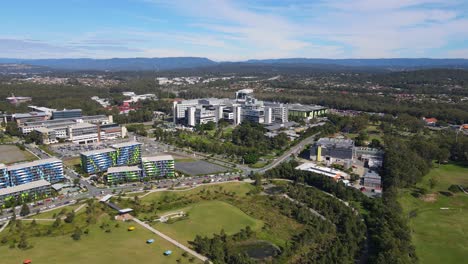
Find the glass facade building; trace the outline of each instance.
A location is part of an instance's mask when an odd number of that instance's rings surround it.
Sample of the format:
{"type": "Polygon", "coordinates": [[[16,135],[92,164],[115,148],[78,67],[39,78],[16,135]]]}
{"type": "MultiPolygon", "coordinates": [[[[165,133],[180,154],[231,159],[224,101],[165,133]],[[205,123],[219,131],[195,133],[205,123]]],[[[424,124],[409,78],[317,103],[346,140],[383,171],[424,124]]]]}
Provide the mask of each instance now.
{"type": "Polygon", "coordinates": [[[111,167],[122,166],[141,165],[141,143],[135,142],[126,142],[128,143],[117,144],[112,146],[112,148],[102,149],[103,150],[90,151],[81,153],[81,164],[82,168],[86,173],[91,174],[95,173],[104,172],[111,167]]]}
{"type": "Polygon", "coordinates": [[[5,188],[10,186],[10,178],[8,173],[7,168],[4,164],[0,164],[0,189],[5,188]]]}
{"type": "Polygon", "coordinates": [[[174,158],[170,155],[159,155],[161,156],[145,157],[142,158],[143,174],[144,177],[154,178],[159,177],[173,177],[175,169],[174,164],[174,158]]]}
{"type": "Polygon", "coordinates": [[[108,184],[112,184],[128,182],[137,181],[141,180],[142,176],[142,171],[139,167],[135,166],[130,167],[126,166],[121,166],[123,167],[112,167],[108,169],[108,172],[106,176],[106,181],[108,184]]]}
{"type": "Polygon", "coordinates": [[[112,146],[116,151],[116,165],[118,166],[122,166],[137,165],[141,164],[141,143],[135,142],[128,142],[126,143],[116,144],[112,146]]]}
{"type": "Polygon", "coordinates": [[[102,150],[90,151],[81,153],[80,158],[81,156],[81,165],[84,172],[91,174],[105,171],[116,164],[116,153],[115,149],[107,148],[102,150]]]}
{"type": "Polygon", "coordinates": [[[7,173],[9,174],[10,186],[16,186],[40,180],[45,180],[53,184],[65,180],[62,161],[56,158],[49,158],[20,164],[12,165],[7,167],[7,173]]]}

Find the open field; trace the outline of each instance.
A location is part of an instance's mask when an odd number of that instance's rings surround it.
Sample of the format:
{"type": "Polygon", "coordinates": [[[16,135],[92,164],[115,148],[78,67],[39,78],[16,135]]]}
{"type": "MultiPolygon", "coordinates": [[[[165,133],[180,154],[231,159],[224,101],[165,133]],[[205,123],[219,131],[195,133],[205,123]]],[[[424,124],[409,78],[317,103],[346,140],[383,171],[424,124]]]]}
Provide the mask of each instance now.
{"type": "MultiPolygon", "coordinates": [[[[240,182],[231,183],[198,187],[190,190],[173,192],[168,191],[162,192],[154,192],[140,199],[142,203],[147,204],[155,203],[160,204],[172,203],[175,206],[158,213],[159,217],[167,212],[179,211],[183,208],[188,208],[199,203],[203,203],[207,201],[199,198],[202,196],[210,202],[222,202],[224,210],[229,210],[228,214],[239,214],[239,209],[243,216],[242,219],[247,217],[263,224],[262,228],[257,230],[257,238],[271,242],[278,246],[285,246],[287,242],[296,234],[300,233],[303,229],[303,225],[290,218],[280,214],[278,210],[270,205],[268,197],[260,195],[247,195],[255,188],[251,184],[240,182]],[[228,193],[234,196],[226,197],[223,193],[228,193]],[[226,203],[235,208],[226,208],[226,203]],[[190,204],[185,204],[189,200],[193,202],[190,204]]],[[[210,232],[205,228],[213,228],[211,233],[220,232],[219,226],[209,227],[205,224],[215,219],[205,219],[204,214],[212,214],[212,212],[195,212],[196,219],[201,223],[191,223],[185,222],[190,220],[195,221],[195,219],[189,215],[189,220],[184,220],[170,224],[159,223],[154,226],[169,233],[178,232],[179,225],[197,225],[202,224],[202,235],[210,232]]],[[[223,218],[222,214],[217,212],[218,208],[212,208],[217,217],[223,218]]],[[[192,235],[197,234],[198,230],[192,231],[192,235]]],[[[227,227],[223,227],[227,233],[229,231],[227,227]]],[[[227,225],[231,220],[225,219],[227,225]]],[[[184,239],[192,239],[185,236],[184,239]]],[[[245,226],[241,226],[238,228],[245,228],[245,226]]]]}
{"type": "Polygon", "coordinates": [[[196,160],[198,161],[182,162],[176,162],[175,165],[175,169],[189,175],[193,176],[200,175],[213,174],[225,172],[230,170],[230,169],[211,163],[201,160],[196,160]]]}
{"type": "Polygon", "coordinates": [[[30,161],[38,159],[33,155],[27,151],[23,151],[18,148],[17,146],[13,145],[0,145],[0,163],[10,164],[13,163],[24,161],[30,161]]]}
{"type": "Polygon", "coordinates": [[[170,191],[154,192],[149,194],[142,198],[142,202],[163,201],[169,197],[173,199],[178,197],[194,195],[199,193],[202,191],[209,191],[213,192],[218,190],[222,190],[228,192],[233,192],[239,197],[244,197],[247,193],[253,189],[252,185],[247,183],[239,182],[231,182],[233,183],[219,184],[204,186],[199,186],[195,188],[185,191],[170,191]]]}
{"type": "MultiPolygon", "coordinates": [[[[127,231],[127,228],[134,224],[119,222],[120,226],[112,229],[112,232],[107,233],[102,230],[96,225],[89,229],[89,235],[82,235],[81,241],[73,241],[69,235],[65,235],[52,237],[34,237],[27,240],[35,247],[27,250],[21,250],[17,248],[11,249],[6,245],[0,245],[0,256],[2,256],[1,264],[16,264],[21,263],[25,259],[31,259],[34,264],[67,263],[159,263],[177,263],[176,259],[181,259],[181,263],[189,263],[190,254],[187,258],[181,256],[183,252],[168,242],[137,225],[135,230],[131,232],[127,231]],[[163,256],[164,250],[170,250],[174,253],[170,256],[163,256]],[[154,243],[149,245],[144,242],[151,238],[155,239],[154,243]]],[[[192,263],[200,263],[197,259],[192,263]]]]}
{"type": "Polygon", "coordinates": [[[247,226],[250,226],[254,231],[259,229],[263,226],[263,222],[255,219],[247,215],[236,207],[227,203],[220,201],[207,201],[205,202],[200,202],[187,207],[176,210],[177,211],[183,211],[188,214],[188,218],[172,223],[158,223],[152,224],[156,229],[186,245],[189,245],[187,241],[192,241],[196,235],[207,236],[211,236],[215,233],[219,233],[222,229],[229,235],[236,233],[247,226]]]}
{"type": "Polygon", "coordinates": [[[416,187],[428,189],[428,195],[423,196],[424,200],[421,198],[417,198],[412,195],[413,190],[407,189],[403,190],[400,200],[405,213],[409,218],[409,222],[412,232],[412,240],[421,263],[461,263],[465,262],[468,255],[468,195],[461,192],[450,194],[447,188],[453,184],[468,185],[468,168],[451,164],[433,168],[416,187]],[[432,191],[428,181],[432,178],[436,178],[438,182],[432,191]]]}

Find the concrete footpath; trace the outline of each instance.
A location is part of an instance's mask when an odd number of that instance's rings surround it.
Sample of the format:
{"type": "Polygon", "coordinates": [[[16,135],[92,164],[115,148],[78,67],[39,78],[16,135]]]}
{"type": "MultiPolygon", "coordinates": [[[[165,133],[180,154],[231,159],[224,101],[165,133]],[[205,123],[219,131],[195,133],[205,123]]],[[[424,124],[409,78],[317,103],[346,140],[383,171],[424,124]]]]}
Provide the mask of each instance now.
{"type": "Polygon", "coordinates": [[[136,218],[133,218],[133,222],[134,221],[143,227],[161,237],[167,241],[171,243],[185,251],[191,254],[202,261],[204,262],[209,259],[208,258],[202,255],[201,255],[193,250],[180,243],[166,235],[155,229],[149,225],[136,218]]]}

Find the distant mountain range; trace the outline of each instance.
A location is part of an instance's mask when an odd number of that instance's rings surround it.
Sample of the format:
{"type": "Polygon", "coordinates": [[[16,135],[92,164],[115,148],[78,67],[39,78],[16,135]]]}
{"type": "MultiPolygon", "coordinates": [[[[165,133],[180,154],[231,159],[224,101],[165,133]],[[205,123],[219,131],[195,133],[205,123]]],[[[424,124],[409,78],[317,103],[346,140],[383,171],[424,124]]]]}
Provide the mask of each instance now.
{"type": "Polygon", "coordinates": [[[206,58],[196,57],[169,57],[165,58],[129,58],[95,59],[82,58],[74,59],[4,59],[0,58],[0,63],[7,64],[19,64],[46,67],[58,70],[84,70],[117,71],[138,71],[142,70],[161,71],[180,69],[189,69],[208,68],[215,71],[217,67],[224,68],[234,65],[237,67],[251,67],[257,65],[280,67],[308,67],[317,69],[322,67],[328,69],[335,67],[338,68],[378,68],[390,70],[418,69],[425,68],[459,68],[468,69],[468,59],[437,59],[417,58],[413,59],[409,58],[381,59],[329,59],[295,58],[255,60],[251,60],[240,62],[216,62],[206,58]]]}

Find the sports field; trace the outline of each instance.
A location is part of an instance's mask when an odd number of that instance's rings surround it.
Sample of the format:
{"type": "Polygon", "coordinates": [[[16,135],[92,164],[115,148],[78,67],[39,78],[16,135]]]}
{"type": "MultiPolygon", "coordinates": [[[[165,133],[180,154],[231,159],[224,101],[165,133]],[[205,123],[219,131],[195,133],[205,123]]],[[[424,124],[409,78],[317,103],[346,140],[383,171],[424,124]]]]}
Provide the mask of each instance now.
{"type": "MultiPolygon", "coordinates": [[[[0,245],[1,264],[15,264],[22,263],[24,259],[31,259],[33,264],[69,263],[73,264],[90,263],[162,263],[160,264],[172,263],[202,263],[196,259],[194,262],[189,262],[190,254],[187,258],[182,256],[182,251],[168,242],[137,225],[135,230],[131,232],[127,231],[128,227],[135,224],[119,222],[120,226],[117,228],[112,228],[112,233],[107,233],[102,230],[96,225],[90,228],[89,235],[82,235],[81,240],[77,241],[72,240],[69,235],[51,237],[31,238],[27,241],[34,245],[32,249],[23,250],[16,248],[10,249],[8,245],[0,245]],[[164,256],[163,252],[170,249],[173,253],[171,256],[164,256]],[[156,241],[152,244],[146,244],[146,240],[152,238],[156,241]],[[182,259],[178,262],[177,259],[182,259]]],[[[8,232],[8,228],[4,231],[8,232]]]]}
{"type": "Polygon", "coordinates": [[[424,177],[423,181],[417,186],[427,189],[429,193],[421,197],[417,198],[412,195],[413,190],[404,189],[400,201],[403,207],[405,214],[409,217],[409,221],[412,232],[412,238],[420,263],[464,263],[468,257],[468,195],[461,192],[458,192],[452,195],[448,192],[448,187],[453,184],[459,184],[464,186],[468,186],[468,168],[451,164],[433,168],[430,173],[424,177]],[[437,179],[437,184],[431,191],[429,181],[432,178],[437,179]]]}
{"type": "Polygon", "coordinates": [[[171,224],[167,223],[158,223],[152,224],[156,229],[184,244],[188,246],[188,241],[192,241],[196,235],[207,236],[211,236],[215,233],[219,233],[223,229],[229,235],[236,233],[247,226],[250,226],[254,230],[258,230],[263,226],[263,222],[247,215],[236,207],[227,203],[220,201],[204,201],[174,211],[183,211],[188,213],[188,218],[175,222],[171,224]]]}
{"type": "Polygon", "coordinates": [[[37,158],[29,152],[20,150],[17,146],[13,145],[0,145],[0,163],[9,164],[24,161],[29,161],[36,160],[37,158]]]}

